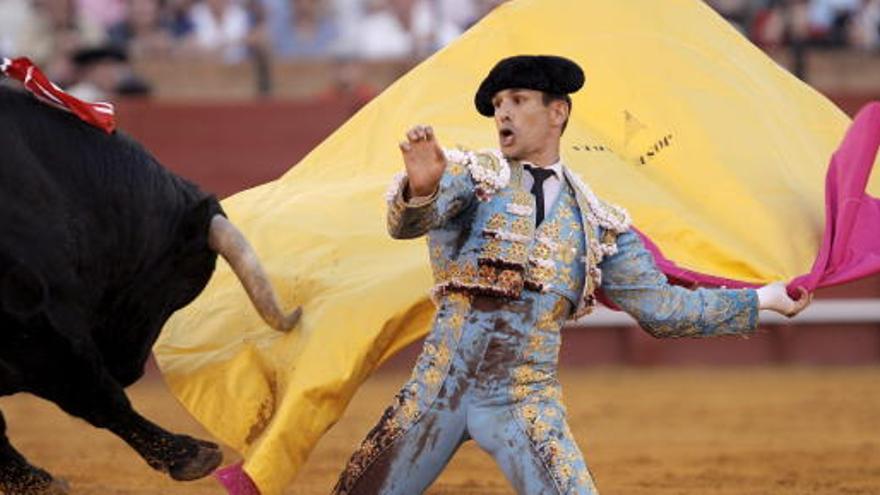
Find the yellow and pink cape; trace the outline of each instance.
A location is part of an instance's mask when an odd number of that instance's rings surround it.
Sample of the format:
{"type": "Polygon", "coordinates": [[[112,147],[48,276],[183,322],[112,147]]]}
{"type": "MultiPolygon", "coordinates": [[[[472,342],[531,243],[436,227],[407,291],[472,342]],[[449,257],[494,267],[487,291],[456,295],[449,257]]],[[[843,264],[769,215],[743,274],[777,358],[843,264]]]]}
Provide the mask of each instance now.
{"type": "MultiPolygon", "coordinates": [[[[829,101],[782,69],[698,0],[515,0],[502,6],[468,32],[395,83],[277,181],[238,194],[224,202],[224,208],[255,246],[287,308],[304,305],[302,325],[286,336],[264,326],[229,268],[223,262],[201,297],[171,318],[154,350],[169,386],[181,401],[217,438],[241,452],[245,470],[264,495],[276,495],[291,481],[322,434],[339,418],[360,383],[385,359],[426,332],[434,311],[427,294],[432,283],[425,245],[420,241],[393,241],[386,235],[384,191],[391,177],[403,167],[396,144],[412,124],[432,124],[443,146],[495,147],[494,125],[474,111],[473,96],[480,81],[499,59],[516,54],[557,54],[576,60],[588,74],[586,88],[574,95],[573,116],[563,140],[563,158],[602,198],[628,208],[636,224],[682,272],[753,284],[792,279],[810,271],[822,245],[826,221],[825,178],[830,159],[851,121],[829,101]]],[[[880,182],[873,180],[868,191],[880,192],[880,182]]]]}

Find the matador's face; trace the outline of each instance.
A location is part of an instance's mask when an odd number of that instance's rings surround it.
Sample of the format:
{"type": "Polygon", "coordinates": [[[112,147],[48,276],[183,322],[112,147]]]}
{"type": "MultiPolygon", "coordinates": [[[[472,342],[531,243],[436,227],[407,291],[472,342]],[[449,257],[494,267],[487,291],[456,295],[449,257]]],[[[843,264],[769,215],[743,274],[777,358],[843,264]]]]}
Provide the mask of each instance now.
{"type": "Polygon", "coordinates": [[[528,89],[505,89],[495,94],[492,100],[495,111],[494,117],[499,138],[499,143],[502,153],[509,159],[534,162],[536,158],[546,154],[547,150],[557,150],[562,123],[567,115],[555,101],[545,105],[542,92],[528,89]]]}

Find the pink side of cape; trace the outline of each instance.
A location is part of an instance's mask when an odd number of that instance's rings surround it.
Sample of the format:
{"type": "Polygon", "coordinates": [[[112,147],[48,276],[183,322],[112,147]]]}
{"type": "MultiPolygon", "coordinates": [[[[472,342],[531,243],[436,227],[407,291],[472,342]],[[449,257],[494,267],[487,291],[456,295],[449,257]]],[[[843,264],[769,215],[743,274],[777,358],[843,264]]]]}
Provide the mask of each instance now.
{"type": "Polygon", "coordinates": [[[241,462],[216,470],[214,474],[215,477],[226,490],[229,495],[260,495],[260,491],[255,484],[244,470],[241,462]]]}

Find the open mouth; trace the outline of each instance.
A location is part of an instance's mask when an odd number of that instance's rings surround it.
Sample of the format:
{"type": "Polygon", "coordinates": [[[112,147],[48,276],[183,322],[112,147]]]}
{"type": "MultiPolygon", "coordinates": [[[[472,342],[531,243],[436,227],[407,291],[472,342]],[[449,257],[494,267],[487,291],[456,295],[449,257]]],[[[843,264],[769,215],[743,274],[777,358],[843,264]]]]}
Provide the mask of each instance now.
{"type": "Polygon", "coordinates": [[[515,138],[515,134],[513,130],[509,128],[501,128],[499,131],[499,138],[501,146],[508,146],[513,143],[515,138]]]}

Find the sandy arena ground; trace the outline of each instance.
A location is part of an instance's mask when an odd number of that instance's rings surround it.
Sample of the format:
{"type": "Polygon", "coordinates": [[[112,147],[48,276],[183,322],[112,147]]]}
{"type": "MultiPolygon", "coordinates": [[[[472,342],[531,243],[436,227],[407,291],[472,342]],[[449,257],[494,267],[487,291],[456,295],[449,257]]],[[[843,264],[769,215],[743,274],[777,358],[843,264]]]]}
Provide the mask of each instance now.
{"type": "MultiPolygon", "coordinates": [[[[562,375],[572,428],[604,495],[811,494],[880,495],[880,368],[601,369],[565,370],[562,375]]],[[[114,436],[65,415],[52,406],[26,395],[0,399],[0,407],[8,419],[11,439],[32,461],[69,480],[76,495],[222,494],[218,484],[209,479],[187,484],[175,483],[152,471],[114,436]]],[[[287,494],[327,494],[352,450],[372,425],[405,376],[398,372],[377,375],[361,391],[342,420],[325,438],[287,494]]],[[[465,445],[428,493],[455,495],[512,493],[491,459],[470,443],[465,445]]],[[[204,434],[155,377],[133,387],[129,392],[140,412],[175,431],[204,434]]]]}

